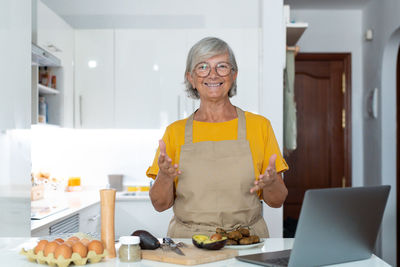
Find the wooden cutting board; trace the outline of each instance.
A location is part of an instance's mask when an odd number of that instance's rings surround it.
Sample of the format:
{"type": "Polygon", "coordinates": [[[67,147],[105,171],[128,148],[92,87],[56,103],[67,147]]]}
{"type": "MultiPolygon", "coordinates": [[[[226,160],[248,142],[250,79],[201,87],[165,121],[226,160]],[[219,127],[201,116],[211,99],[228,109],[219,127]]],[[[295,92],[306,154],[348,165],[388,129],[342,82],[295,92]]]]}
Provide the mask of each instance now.
{"type": "Polygon", "coordinates": [[[219,250],[209,250],[201,249],[197,248],[192,245],[187,245],[187,247],[182,247],[180,248],[186,256],[179,255],[172,251],[168,250],[163,250],[159,248],[155,250],[142,250],[142,259],[154,261],[164,262],[177,264],[184,265],[194,265],[212,262],[218,261],[226,259],[232,258],[238,255],[237,250],[224,248],[219,250]]]}

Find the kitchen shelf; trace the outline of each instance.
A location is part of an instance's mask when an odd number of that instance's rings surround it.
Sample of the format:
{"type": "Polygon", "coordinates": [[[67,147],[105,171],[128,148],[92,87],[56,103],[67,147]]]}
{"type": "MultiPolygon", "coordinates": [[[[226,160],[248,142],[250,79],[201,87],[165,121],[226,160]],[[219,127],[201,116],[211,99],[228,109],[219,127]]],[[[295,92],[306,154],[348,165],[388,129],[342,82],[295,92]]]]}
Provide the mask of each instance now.
{"type": "Polygon", "coordinates": [[[39,83],[38,82],[38,86],[39,94],[58,94],[61,93],[57,90],[43,85],[39,83]]]}
{"type": "Polygon", "coordinates": [[[286,26],[286,42],[287,46],[295,46],[302,35],[307,28],[308,27],[308,23],[302,22],[298,22],[296,23],[287,23],[286,26]]]}

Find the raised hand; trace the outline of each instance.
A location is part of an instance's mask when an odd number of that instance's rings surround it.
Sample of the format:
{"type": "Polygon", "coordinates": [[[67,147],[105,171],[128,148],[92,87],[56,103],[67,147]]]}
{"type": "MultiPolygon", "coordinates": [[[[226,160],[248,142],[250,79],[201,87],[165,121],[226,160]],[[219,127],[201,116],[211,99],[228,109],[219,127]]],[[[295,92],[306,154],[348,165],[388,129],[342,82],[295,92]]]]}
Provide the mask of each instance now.
{"type": "Polygon", "coordinates": [[[253,193],[261,189],[263,189],[267,188],[271,186],[275,183],[278,178],[278,177],[275,166],[275,162],[277,157],[275,153],[270,157],[269,162],[269,164],[265,171],[265,173],[260,175],[258,181],[257,179],[254,183],[255,186],[250,189],[250,193],[253,193]]]}
{"type": "Polygon", "coordinates": [[[166,146],[165,142],[161,139],[160,141],[159,139],[159,144],[160,154],[158,159],[159,173],[160,174],[164,175],[172,179],[174,179],[177,175],[181,174],[181,172],[178,168],[178,164],[176,164],[172,165],[172,159],[167,155],[166,150],[166,146]]]}

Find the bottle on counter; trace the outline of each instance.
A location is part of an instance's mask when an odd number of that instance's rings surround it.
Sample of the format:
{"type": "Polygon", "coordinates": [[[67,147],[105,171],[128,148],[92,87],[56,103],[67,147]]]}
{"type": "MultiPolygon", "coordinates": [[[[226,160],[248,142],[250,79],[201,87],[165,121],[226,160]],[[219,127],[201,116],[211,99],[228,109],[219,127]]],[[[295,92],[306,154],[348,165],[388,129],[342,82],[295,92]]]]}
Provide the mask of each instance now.
{"type": "Polygon", "coordinates": [[[48,116],[47,112],[48,110],[46,101],[44,96],[40,96],[42,97],[39,97],[38,117],[38,123],[47,123],[48,121],[48,116]]]}
{"type": "Polygon", "coordinates": [[[141,249],[139,244],[141,239],[137,236],[123,236],[119,238],[119,243],[120,241],[121,245],[118,251],[120,261],[123,262],[136,262],[141,260],[141,249]]]}

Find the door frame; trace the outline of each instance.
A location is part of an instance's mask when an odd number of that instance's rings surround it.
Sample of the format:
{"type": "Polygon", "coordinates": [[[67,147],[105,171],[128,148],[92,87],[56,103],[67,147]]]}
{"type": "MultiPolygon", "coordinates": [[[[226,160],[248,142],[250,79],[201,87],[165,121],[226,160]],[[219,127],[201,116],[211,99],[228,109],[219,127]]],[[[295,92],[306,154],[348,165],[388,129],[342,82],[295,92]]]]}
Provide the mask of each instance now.
{"type": "Polygon", "coordinates": [[[300,53],[296,56],[295,61],[307,61],[311,60],[320,61],[333,61],[335,60],[344,62],[343,63],[345,77],[344,84],[345,89],[344,96],[344,100],[345,118],[344,141],[344,174],[346,179],[345,184],[346,187],[352,187],[352,128],[351,130],[352,123],[351,100],[351,77],[351,53],[300,53]]]}

